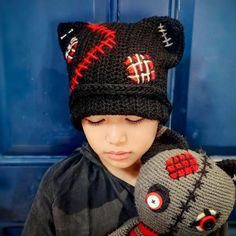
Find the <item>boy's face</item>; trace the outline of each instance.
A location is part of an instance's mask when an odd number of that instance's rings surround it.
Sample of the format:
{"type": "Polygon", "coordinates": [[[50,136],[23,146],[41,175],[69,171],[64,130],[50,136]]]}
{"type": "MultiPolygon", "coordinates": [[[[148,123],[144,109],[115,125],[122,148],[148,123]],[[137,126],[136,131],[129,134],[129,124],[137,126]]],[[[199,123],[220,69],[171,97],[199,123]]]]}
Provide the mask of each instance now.
{"type": "Polygon", "coordinates": [[[86,137],[90,145],[99,157],[101,161],[104,165],[109,171],[120,169],[128,169],[133,167],[140,162],[140,160],[143,155],[151,146],[155,138],[157,130],[158,124],[158,120],[152,120],[136,116],[130,115],[127,116],[123,115],[95,115],[87,117],[82,120],[82,126],[86,137]]]}

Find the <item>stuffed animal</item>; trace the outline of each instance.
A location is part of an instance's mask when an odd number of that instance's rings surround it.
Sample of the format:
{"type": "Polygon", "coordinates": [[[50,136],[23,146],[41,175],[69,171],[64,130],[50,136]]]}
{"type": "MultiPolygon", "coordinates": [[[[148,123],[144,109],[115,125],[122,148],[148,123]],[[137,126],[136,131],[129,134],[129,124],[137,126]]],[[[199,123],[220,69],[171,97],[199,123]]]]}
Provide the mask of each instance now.
{"type": "Polygon", "coordinates": [[[222,226],[227,220],[234,206],[236,193],[232,174],[236,172],[235,167],[231,170],[231,177],[223,170],[226,163],[222,162],[220,167],[211,159],[204,154],[195,152],[190,150],[176,149],[161,152],[146,161],[141,168],[135,188],[135,202],[138,213],[138,217],[131,219],[118,229],[109,235],[112,236],[123,236],[127,235],[136,236],[165,236],[169,235],[188,236],[193,236],[208,235],[222,226]]]}

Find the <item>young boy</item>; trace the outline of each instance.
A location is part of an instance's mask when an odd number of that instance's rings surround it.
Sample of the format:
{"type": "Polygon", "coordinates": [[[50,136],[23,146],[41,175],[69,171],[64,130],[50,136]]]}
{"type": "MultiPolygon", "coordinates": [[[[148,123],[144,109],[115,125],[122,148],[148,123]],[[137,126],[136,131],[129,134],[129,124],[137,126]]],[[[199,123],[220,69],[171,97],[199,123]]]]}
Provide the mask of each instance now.
{"type": "Polygon", "coordinates": [[[120,23],[90,24],[81,22],[59,24],[58,28],[59,42],[67,63],[70,85],[70,109],[72,122],[76,128],[84,132],[88,142],[69,157],[50,168],[45,175],[41,183],[23,232],[23,236],[67,236],[90,235],[103,236],[113,231],[120,226],[127,220],[137,215],[133,195],[134,187],[143,159],[148,158],[161,151],[174,148],[188,148],[185,140],[178,134],[163,126],[169,118],[171,107],[167,97],[167,73],[168,69],[178,64],[182,56],[184,45],[183,29],[179,21],[166,17],[151,17],[132,24],[120,23]]]}

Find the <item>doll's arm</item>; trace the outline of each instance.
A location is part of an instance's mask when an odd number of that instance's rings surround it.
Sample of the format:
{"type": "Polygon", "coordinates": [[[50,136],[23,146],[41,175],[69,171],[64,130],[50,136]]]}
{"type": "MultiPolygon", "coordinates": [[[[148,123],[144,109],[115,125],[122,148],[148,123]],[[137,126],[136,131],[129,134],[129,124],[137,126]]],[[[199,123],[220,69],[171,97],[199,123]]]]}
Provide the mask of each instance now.
{"type": "Polygon", "coordinates": [[[120,227],[110,234],[107,236],[125,236],[130,235],[130,231],[137,225],[138,225],[139,221],[138,217],[134,217],[136,218],[132,218],[127,221],[120,227]]]}

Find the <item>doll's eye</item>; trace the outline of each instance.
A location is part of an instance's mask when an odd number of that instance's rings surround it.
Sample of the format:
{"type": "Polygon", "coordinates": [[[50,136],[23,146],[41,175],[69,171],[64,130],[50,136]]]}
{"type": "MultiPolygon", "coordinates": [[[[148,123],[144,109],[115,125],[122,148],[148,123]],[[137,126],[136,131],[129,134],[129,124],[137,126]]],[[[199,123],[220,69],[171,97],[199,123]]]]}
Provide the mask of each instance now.
{"type": "Polygon", "coordinates": [[[147,196],[146,198],[146,202],[150,209],[155,210],[157,210],[161,208],[163,204],[163,200],[161,195],[155,192],[150,192],[147,196]]]}
{"type": "Polygon", "coordinates": [[[206,231],[212,230],[217,222],[220,216],[220,213],[215,211],[216,210],[210,209],[204,209],[204,212],[200,213],[197,217],[196,219],[192,224],[193,227],[196,227],[197,230],[201,232],[206,231]]]}
{"type": "Polygon", "coordinates": [[[155,184],[150,187],[145,200],[147,204],[150,209],[156,212],[163,212],[168,206],[170,201],[169,194],[169,190],[160,184],[155,184]]]}

